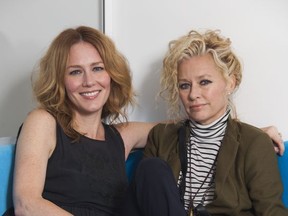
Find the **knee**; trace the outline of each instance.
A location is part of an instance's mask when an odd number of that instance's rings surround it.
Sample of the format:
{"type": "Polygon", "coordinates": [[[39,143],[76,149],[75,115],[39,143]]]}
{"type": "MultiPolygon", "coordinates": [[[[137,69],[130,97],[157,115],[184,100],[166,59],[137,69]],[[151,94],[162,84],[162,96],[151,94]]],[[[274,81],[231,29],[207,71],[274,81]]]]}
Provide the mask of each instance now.
{"type": "Polygon", "coordinates": [[[147,177],[151,176],[149,177],[164,176],[168,173],[166,172],[172,173],[171,170],[170,166],[167,163],[167,162],[159,158],[154,157],[152,158],[146,158],[142,160],[138,166],[136,173],[136,178],[141,177],[139,178],[147,177]]]}
{"type": "Polygon", "coordinates": [[[161,159],[156,157],[151,157],[153,158],[146,158],[141,161],[139,165],[139,168],[142,170],[147,170],[151,171],[155,170],[157,171],[159,169],[164,168],[168,166],[167,162],[166,162],[161,159]]]}

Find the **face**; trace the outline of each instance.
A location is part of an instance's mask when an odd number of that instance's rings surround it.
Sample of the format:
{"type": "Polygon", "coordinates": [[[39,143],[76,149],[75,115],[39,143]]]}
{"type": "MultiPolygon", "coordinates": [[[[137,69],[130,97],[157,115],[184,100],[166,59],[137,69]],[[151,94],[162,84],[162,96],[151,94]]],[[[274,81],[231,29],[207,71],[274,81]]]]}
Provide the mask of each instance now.
{"type": "Polygon", "coordinates": [[[105,66],[97,50],[90,44],[86,42],[80,42],[73,45],[70,50],[66,68],[64,80],[65,82],[65,86],[68,97],[74,106],[76,114],[77,113],[86,115],[97,112],[101,113],[102,109],[108,98],[110,93],[110,85],[111,79],[109,75],[105,69],[105,66]]]}
{"type": "Polygon", "coordinates": [[[193,58],[183,60],[179,65],[178,70],[178,81],[179,95],[181,100],[190,119],[191,119],[201,124],[206,125],[211,123],[221,117],[225,113],[228,103],[228,97],[229,93],[233,91],[234,87],[234,83],[232,77],[227,81],[216,66],[215,62],[210,54],[205,54],[207,55],[191,57],[193,58]]]}

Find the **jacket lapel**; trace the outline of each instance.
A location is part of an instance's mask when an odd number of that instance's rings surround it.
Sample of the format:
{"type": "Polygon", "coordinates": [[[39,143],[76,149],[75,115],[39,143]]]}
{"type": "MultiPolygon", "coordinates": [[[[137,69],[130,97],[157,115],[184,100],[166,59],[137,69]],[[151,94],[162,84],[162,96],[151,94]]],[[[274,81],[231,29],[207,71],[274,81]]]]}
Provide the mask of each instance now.
{"type": "Polygon", "coordinates": [[[216,194],[221,194],[222,190],[225,185],[224,184],[232,167],[234,163],[239,146],[238,137],[238,130],[237,126],[230,116],[229,118],[225,135],[222,142],[219,152],[218,159],[216,167],[216,171],[215,182],[216,182],[215,189],[216,194]]]}

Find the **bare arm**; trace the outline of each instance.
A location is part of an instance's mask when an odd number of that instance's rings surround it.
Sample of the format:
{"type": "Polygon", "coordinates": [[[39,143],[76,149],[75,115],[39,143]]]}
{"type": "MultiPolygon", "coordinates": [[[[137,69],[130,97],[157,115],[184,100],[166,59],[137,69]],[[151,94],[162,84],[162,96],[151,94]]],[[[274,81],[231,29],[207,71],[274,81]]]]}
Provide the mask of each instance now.
{"type": "Polygon", "coordinates": [[[125,155],[127,159],[128,155],[133,148],[144,148],[146,144],[148,136],[149,131],[153,128],[152,127],[156,125],[158,123],[154,123],[150,122],[148,123],[142,122],[130,122],[126,123],[122,123],[115,125],[115,126],[120,133],[124,142],[125,148],[125,155]]]}
{"type": "Polygon", "coordinates": [[[279,155],[283,155],[285,150],[283,141],[281,136],[281,132],[280,134],[278,130],[275,126],[266,126],[268,127],[261,128],[264,132],[268,134],[271,139],[272,139],[274,144],[275,144],[274,148],[276,153],[281,154],[279,155]]]}
{"type": "Polygon", "coordinates": [[[31,216],[48,215],[72,215],[47,200],[43,199],[42,195],[46,174],[47,162],[54,149],[56,141],[56,124],[54,119],[50,114],[43,110],[33,110],[28,116],[23,125],[21,133],[17,143],[16,152],[14,176],[13,201],[14,201],[15,215],[27,215],[31,216]]]}

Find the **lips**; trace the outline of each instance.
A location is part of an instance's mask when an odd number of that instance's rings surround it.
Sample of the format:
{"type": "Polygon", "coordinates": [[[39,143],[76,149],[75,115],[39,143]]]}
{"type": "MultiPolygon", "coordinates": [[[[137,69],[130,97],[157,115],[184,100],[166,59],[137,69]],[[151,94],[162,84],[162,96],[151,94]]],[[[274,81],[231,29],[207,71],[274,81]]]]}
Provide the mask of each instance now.
{"type": "Polygon", "coordinates": [[[194,111],[198,111],[202,109],[204,106],[204,104],[198,104],[196,105],[192,105],[191,104],[190,109],[194,111]]]}
{"type": "Polygon", "coordinates": [[[197,108],[203,106],[203,104],[199,104],[190,106],[192,108],[197,108]]]}

